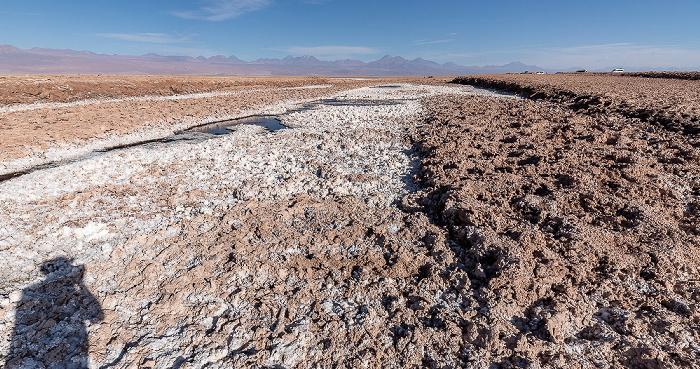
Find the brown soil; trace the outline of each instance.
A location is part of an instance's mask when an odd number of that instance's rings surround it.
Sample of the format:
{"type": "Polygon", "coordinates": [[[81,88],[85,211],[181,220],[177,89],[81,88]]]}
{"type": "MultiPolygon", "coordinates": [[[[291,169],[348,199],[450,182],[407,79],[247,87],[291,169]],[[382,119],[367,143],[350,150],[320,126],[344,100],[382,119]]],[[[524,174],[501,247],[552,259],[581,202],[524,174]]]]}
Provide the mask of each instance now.
{"type": "Polygon", "coordinates": [[[453,82],[513,92],[534,99],[542,99],[563,104],[579,112],[595,115],[619,114],[689,134],[700,134],[700,81],[674,78],[657,78],[635,77],[624,75],[577,73],[572,74],[538,75],[493,75],[458,77],[453,82]]]}
{"type": "Polygon", "coordinates": [[[237,91],[242,89],[259,88],[264,89],[269,88],[294,87],[318,84],[356,84],[360,85],[373,84],[396,81],[419,80],[423,83],[442,81],[442,78],[409,77],[367,77],[363,78],[321,77],[251,77],[187,76],[131,76],[97,75],[0,75],[0,105],[23,104],[50,102],[71,102],[90,99],[122,98],[144,96],[169,96],[216,91],[237,91]]]}
{"type": "Polygon", "coordinates": [[[651,78],[668,78],[672,79],[695,80],[700,80],[700,72],[696,71],[675,72],[665,71],[660,71],[656,72],[626,72],[621,75],[627,76],[631,76],[651,78]]]}
{"type": "Polygon", "coordinates": [[[70,102],[88,99],[121,98],[150,95],[155,96],[167,96],[215,91],[228,90],[234,91],[246,88],[262,88],[291,87],[319,83],[324,84],[326,79],[318,78],[295,77],[283,78],[261,77],[201,77],[179,76],[113,76],[109,75],[79,76],[60,76],[56,75],[38,76],[22,76],[10,75],[0,77],[0,105],[36,103],[41,102],[70,102]]]}
{"type": "Polygon", "coordinates": [[[128,260],[123,265],[109,262],[91,267],[105,275],[117,275],[115,293],[99,297],[106,317],[91,339],[91,356],[102,363],[163,364],[149,346],[139,349],[139,337],[169,337],[173,326],[185,327],[177,336],[188,337],[189,363],[203,354],[223,366],[346,367],[589,368],[697,368],[700,357],[700,203],[699,152],[682,136],[639,121],[610,117],[606,120],[579,114],[549,103],[478,97],[442,97],[426,101],[427,112],[424,124],[411,134],[424,157],[418,178],[424,189],[403,198],[398,209],[379,210],[354,197],[332,197],[324,201],[301,196],[285,202],[249,202],[219,215],[203,215],[179,225],[184,231],[174,240],[165,234],[132,240],[111,258],[128,260]],[[241,347],[236,351],[216,356],[221,345],[241,347]],[[141,311],[128,322],[119,311],[141,311]],[[103,357],[103,352],[122,352],[125,356],[103,357]],[[142,299],[128,297],[136,292],[142,299]]]}
{"type": "MultiPolygon", "coordinates": [[[[421,176],[425,191],[404,199],[404,210],[429,213],[447,232],[446,241],[450,248],[431,263],[431,276],[450,285],[449,291],[466,300],[472,315],[466,318],[432,305],[444,327],[459,325],[463,334],[456,339],[466,362],[483,360],[509,367],[593,367],[662,368],[697,367],[700,357],[700,263],[700,151],[688,143],[688,137],[640,121],[610,117],[595,118],[545,103],[522,100],[497,100],[474,97],[432,99],[427,121],[415,136],[424,157],[421,176]]],[[[425,324],[415,329],[434,330],[425,324]]]]}

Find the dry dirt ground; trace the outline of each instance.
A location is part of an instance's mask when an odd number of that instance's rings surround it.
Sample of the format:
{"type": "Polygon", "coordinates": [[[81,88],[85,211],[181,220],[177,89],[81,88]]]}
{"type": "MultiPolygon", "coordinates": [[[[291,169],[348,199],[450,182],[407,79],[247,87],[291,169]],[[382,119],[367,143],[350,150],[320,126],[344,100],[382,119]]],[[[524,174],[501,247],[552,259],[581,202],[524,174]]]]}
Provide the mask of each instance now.
{"type": "Polygon", "coordinates": [[[456,293],[468,296],[477,313],[467,318],[448,319],[459,326],[461,321],[463,335],[455,339],[467,348],[465,359],[499,363],[504,366],[573,368],[600,367],[650,368],[697,367],[700,357],[700,269],[700,196],[700,151],[688,143],[688,137],[622,117],[597,117],[577,114],[553,104],[523,100],[498,100],[479,98],[443,98],[430,100],[427,121],[415,137],[423,157],[421,176],[422,191],[403,198],[404,209],[430,214],[437,224],[446,227],[449,250],[432,273],[450,281],[456,293]]]}
{"type": "Polygon", "coordinates": [[[591,115],[619,114],[630,118],[637,118],[645,122],[662,126],[666,129],[696,135],[700,132],[700,72],[670,73],[645,72],[643,73],[577,73],[546,75],[524,74],[472,76],[456,78],[454,82],[513,92],[534,99],[557,102],[577,111],[591,115]]]}
{"type": "MultiPolygon", "coordinates": [[[[700,152],[693,130],[684,129],[697,121],[697,105],[678,105],[678,126],[656,118],[675,95],[694,101],[692,81],[609,76],[547,77],[546,87],[535,85],[534,76],[487,76],[491,83],[506,83],[512,90],[545,89],[551,101],[534,101],[429,79],[393,80],[291,80],[273,90],[239,92],[258,104],[246,111],[277,111],[298,107],[299,101],[331,97],[335,100],[280,116],[291,129],[269,132],[245,126],[225,136],[199,136],[120,149],[22,175],[0,183],[0,273],[0,367],[206,368],[252,367],[617,368],[699,368],[700,357],[700,152]],[[578,96],[611,95],[605,110],[573,105],[578,96]],[[631,100],[656,112],[646,117],[634,116],[631,100]],[[664,103],[638,97],[665,88],[664,103]]],[[[125,119],[142,104],[158,104],[181,127],[186,125],[169,100],[140,99],[92,119],[103,123],[128,121],[117,138],[143,139],[139,115],[125,119]]],[[[75,141],[65,134],[61,153],[37,146],[9,155],[3,163],[26,163],[26,154],[50,161],[80,152],[65,147],[109,146],[97,132],[75,141]]],[[[215,109],[246,110],[224,90],[186,90],[204,94],[177,99],[207,106],[196,118],[207,121],[215,109]]],[[[49,113],[56,107],[44,101],[3,106],[3,115],[49,113]]],[[[70,105],[78,116],[111,104],[126,104],[121,96],[108,96],[106,101],[70,105]]]]}

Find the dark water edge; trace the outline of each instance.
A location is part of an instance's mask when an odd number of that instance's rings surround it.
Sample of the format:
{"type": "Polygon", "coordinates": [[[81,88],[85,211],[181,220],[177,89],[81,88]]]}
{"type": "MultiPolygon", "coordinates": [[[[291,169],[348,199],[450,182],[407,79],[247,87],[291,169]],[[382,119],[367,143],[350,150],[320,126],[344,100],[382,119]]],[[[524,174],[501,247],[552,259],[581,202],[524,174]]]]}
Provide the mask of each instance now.
{"type": "Polygon", "coordinates": [[[289,128],[283,125],[277,117],[271,116],[258,115],[249,117],[207,124],[191,128],[186,131],[191,132],[204,133],[218,135],[228,134],[235,130],[236,126],[243,125],[255,125],[260,126],[269,131],[274,131],[287,128],[289,128]]]}
{"type": "MultiPolygon", "coordinates": [[[[18,171],[0,175],[0,183],[24,175],[40,170],[48,169],[85,160],[113,151],[152,144],[167,143],[187,141],[200,141],[209,139],[215,136],[228,134],[235,130],[236,126],[248,124],[261,126],[270,131],[274,131],[291,128],[281,124],[279,117],[294,112],[309,110],[321,105],[342,106],[388,106],[401,104],[402,100],[374,100],[352,99],[323,99],[310,102],[299,108],[291,110],[279,115],[257,115],[199,125],[176,132],[172,135],[162,138],[139,141],[127,144],[113,146],[94,151],[78,157],[46,163],[18,171]]],[[[377,86],[384,88],[396,88],[401,86],[377,86]]]]}

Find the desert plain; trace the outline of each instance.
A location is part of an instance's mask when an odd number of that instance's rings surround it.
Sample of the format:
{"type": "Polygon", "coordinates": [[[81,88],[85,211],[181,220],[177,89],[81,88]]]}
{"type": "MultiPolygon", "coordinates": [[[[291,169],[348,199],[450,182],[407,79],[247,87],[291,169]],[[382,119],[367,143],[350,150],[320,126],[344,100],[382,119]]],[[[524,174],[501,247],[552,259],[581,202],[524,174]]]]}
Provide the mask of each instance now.
{"type": "Polygon", "coordinates": [[[700,359],[700,85],[697,73],[585,74],[364,78],[288,77],[0,76],[0,367],[15,368],[267,368],[398,367],[475,368],[698,368],[700,359]],[[233,125],[226,135],[191,132],[191,127],[255,115],[276,116],[286,128],[271,132],[254,125],[233,125]]]}

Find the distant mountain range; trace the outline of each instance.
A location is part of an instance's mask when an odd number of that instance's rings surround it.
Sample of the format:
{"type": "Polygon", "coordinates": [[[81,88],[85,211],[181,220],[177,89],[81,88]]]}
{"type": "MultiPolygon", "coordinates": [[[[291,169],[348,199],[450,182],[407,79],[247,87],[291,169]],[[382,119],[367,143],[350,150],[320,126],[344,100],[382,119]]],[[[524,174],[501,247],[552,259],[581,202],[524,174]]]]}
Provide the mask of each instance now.
{"type": "Polygon", "coordinates": [[[452,63],[441,64],[420,58],[408,60],[398,56],[387,55],[378,60],[367,63],[357,60],[322,61],[313,56],[304,56],[298,57],[288,56],[282,59],[260,59],[248,62],[233,56],[216,55],[211,57],[169,56],[150,54],[139,56],[98,54],[88,51],[35,48],[24,50],[8,45],[0,45],[0,74],[120,74],[143,75],[232,75],[267,76],[315,75],[324,76],[387,76],[410,75],[454,75],[521,72],[542,70],[537,66],[530,66],[517,62],[496,66],[462,66],[452,63]]]}

